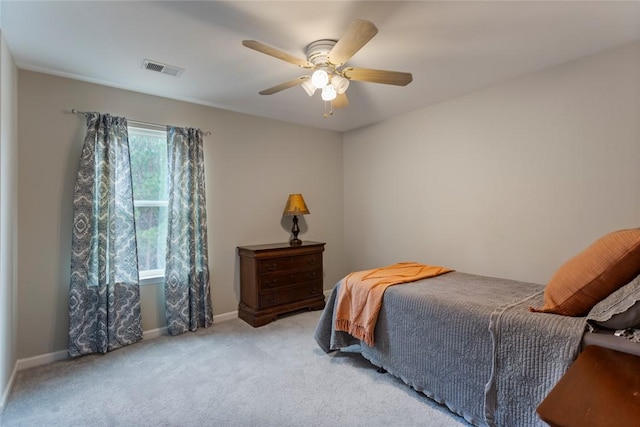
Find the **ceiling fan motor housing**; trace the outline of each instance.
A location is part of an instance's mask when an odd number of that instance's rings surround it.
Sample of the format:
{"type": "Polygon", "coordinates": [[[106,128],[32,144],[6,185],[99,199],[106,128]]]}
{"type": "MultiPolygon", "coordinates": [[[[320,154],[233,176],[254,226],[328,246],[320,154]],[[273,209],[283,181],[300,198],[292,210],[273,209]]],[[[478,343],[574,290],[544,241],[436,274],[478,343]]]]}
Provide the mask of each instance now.
{"type": "Polygon", "coordinates": [[[316,67],[329,64],[329,59],[328,55],[331,50],[337,42],[336,40],[326,39],[322,39],[313,42],[308,45],[306,49],[307,61],[314,65],[316,67]]]}

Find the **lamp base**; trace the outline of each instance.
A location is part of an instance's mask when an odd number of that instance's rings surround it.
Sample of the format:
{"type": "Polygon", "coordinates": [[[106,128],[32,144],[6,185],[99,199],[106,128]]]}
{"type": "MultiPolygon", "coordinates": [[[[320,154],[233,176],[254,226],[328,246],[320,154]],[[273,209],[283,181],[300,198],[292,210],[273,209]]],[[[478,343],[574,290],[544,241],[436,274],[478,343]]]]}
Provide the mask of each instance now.
{"type": "Polygon", "coordinates": [[[298,220],[297,215],[293,215],[293,224],[292,231],[293,237],[290,241],[290,246],[299,246],[303,243],[302,242],[298,237],[299,231],[298,220]]]}

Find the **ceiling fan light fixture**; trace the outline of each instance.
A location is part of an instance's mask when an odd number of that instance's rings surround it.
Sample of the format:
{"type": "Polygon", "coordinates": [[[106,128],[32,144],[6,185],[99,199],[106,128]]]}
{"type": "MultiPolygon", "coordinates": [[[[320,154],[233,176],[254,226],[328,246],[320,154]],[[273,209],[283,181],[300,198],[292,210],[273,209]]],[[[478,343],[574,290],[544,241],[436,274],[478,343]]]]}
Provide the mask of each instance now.
{"type": "Polygon", "coordinates": [[[306,60],[291,55],[283,51],[254,40],[243,40],[242,45],[246,47],[281,60],[291,63],[312,73],[269,88],[259,92],[260,95],[270,95],[295,86],[301,85],[307,94],[311,97],[320,88],[322,93],[322,99],[325,103],[325,118],[333,114],[333,108],[344,108],[350,104],[346,94],[351,80],[399,86],[405,86],[412,81],[411,73],[374,69],[347,67],[345,63],[377,34],[378,29],[372,22],[361,19],[355,19],[340,39],[322,39],[311,42],[306,49],[306,60]]]}
{"type": "Polygon", "coordinates": [[[349,86],[349,80],[339,75],[334,75],[331,79],[331,84],[335,89],[336,93],[341,95],[341,94],[345,93],[347,89],[349,86]]]}
{"type": "Polygon", "coordinates": [[[322,69],[317,69],[312,75],[311,80],[314,86],[319,89],[324,88],[329,82],[329,76],[327,72],[326,71],[322,69]]]}
{"type": "Polygon", "coordinates": [[[322,94],[321,96],[323,101],[331,101],[335,99],[337,95],[335,88],[332,85],[328,84],[322,89],[322,94]]]}

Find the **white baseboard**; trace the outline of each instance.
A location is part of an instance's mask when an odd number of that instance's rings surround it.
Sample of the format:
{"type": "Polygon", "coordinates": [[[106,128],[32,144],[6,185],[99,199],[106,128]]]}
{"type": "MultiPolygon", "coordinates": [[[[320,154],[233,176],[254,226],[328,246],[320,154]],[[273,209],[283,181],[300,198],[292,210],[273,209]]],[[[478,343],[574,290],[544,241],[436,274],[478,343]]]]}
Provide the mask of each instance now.
{"type": "Polygon", "coordinates": [[[163,328],[158,328],[150,330],[144,331],[143,332],[143,340],[146,340],[156,338],[164,335],[168,335],[168,331],[166,327],[161,327],[163,328]]]}
{"type": "Polygon", "coordinates": [[[215,315],[213,318],[214,323],[218,322],[222,322],[235,319],[238,318],[238,311],[234,311],[232,312],[224,313],[219,315],[215,315]]]}
{"type": "MultiPolygon", "coordinates": [[[[146,331],[143,332],[143,339],[151,339],[156,338],[160,336],[168,335],[168,331],[166,327],[161,327],[163,328],[158,328],[146,331]]],[[[238,314],[237,310],[232,312],[225,313],[218,315],[213,316],[213,322],[216,323],[222,322],[238,318],[238,314]]]]}
{"type": "Polygon", "coordinates": [[[27,369],[51,363],[67,359],[69,358],[67,350],[63,350],[45,354],[23,359],[18,359],[16,363],[17,371],[21,371],[27,369]]]}
{"type": "Polygon", "coordinates": [[[17,366],[17,362],[16,362],[13,369],[8,382],[0,397],[0,423],[1,425],[2,414],[7,402],[7,400],[11,390],[12,390],[16,375],[18,370],[17,366]]]}
{"type": "MultiPolygon", "coordinates": [[[[63,350],[45,354],[23,359],[18,359],[16,363],[10,384],[13,379],[15,372],[67,359],[69,358],[67,350],[63,350]]],[[[168,334],[167,328],[165,327],[143,331],[143,339],[147,340],[168,334]]],[[[234,311],[214,316],[214,323],[222,322],[238,318],[238,311],[234,311]]],[[[8,395],[8,391],[6,389],[4,393],[8,395]]],[[[11,386],[6,388],[10,390],[11,386]]]]}

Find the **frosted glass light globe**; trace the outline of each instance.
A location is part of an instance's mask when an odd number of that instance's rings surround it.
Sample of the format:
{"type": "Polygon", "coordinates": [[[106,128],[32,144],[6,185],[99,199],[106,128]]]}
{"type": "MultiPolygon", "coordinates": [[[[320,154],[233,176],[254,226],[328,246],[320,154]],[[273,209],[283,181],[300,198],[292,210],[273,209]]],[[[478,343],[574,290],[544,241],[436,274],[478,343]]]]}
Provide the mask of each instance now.
{"type": "Polygon", "coordinates": [[[314,72],[311,79],[314,86],[319,89],[325,87],[329,81],[329,77],[326,71],[321,69],[319,69],[314,72]]]}
{"type": "Polygon", "coordinates": [[[301,86],[305,91],[308,95],[308,96],[312,96],[315,92],[317,89],[313,84],[310,79],[306,79],[301,85],[301,86]]]}
{"type": "Polygon", "coordinates": [[[345,93],[349,85],[349,80],[339,75],[334,75],[331,80],[332,85],[335,89],[337,93],[337,94],[341,94],[345,93]]]}
{"type": "Polygon", "coordinates": [[[337,95],[335,88],[331,85],[326,85],[323,89],[321,94],[322,100],[326,101],[330,101],[335,99],[337,95]]]}

